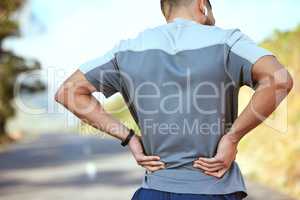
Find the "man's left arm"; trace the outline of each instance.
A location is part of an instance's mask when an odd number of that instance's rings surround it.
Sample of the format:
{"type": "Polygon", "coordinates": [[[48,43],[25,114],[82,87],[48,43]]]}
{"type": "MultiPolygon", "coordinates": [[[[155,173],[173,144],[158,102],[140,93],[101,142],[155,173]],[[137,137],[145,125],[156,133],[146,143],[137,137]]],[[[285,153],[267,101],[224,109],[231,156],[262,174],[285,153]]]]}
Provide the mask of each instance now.
{"type": "Polygon", "coordinates": [[[234,74],[238,74],[238,76],[233,78],[241,85],[247,85],[256,90],[248,105],[234,122],[229,132],[222,137],[219,143],[216,155],[212,158],[200,158],[194,162],[194,167],[202,169],[206,174],[220,178],[229,170],[236,157],[238,144],[243,137],[259,125],[274,112],[281,102],[287,97],[293,86],[293,80],[291,76],[284,66],[269,52],[257,46],[248,38],[237,32],[239,41],[235,41],[234,51],[242,56],[237,56],[234,52],[231,60],[235,59],[232,65],[233,69],[238,71],[240,73],[231,73],[234,74]],[[248,57],[247,61],[244,57],[248,57]]]}

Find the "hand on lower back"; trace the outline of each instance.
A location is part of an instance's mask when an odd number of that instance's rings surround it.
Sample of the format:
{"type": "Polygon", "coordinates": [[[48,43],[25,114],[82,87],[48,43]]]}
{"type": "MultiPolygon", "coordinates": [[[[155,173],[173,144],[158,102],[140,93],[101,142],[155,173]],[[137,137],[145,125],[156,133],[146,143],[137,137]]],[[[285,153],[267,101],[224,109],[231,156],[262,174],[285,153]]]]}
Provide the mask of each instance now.
{"type": "Polygon", "coordinates": [[[139,165],[151,172],[157,171],[165,168],[165,164],[164,163],[160,161],[160,157],[156,156],[146,156],[144,153],[143,148],[141,142],[138,137],[139,136],[134,136],[129,143],[129,147],[138,165],[139,165]]]}
{"type": "Polygon", "coordinates": [[[223,136],[218,145],[217,154],[212,158],[202,158],[202,157],[195,161],[194,162],[194,167],[197,168],[201,169],[208,175],[213,176],[221,179],[230,168],[236,157],[237,151],[237,144],[233,142],[232,141],[228,135],[224,135],[226,136],[223,136]]]}

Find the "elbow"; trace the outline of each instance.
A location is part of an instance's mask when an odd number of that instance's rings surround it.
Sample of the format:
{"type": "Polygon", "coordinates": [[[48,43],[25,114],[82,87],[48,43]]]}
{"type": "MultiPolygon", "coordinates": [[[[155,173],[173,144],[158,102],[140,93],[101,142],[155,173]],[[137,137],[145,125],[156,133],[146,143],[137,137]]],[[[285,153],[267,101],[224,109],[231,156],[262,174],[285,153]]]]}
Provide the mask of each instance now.
{"type": "Polygon", "coordinates": [[[55,95],[54,98],[56,102],[60,104],[65,105],[67,104],[67,100],[69,95],[69,89],[64,85],[62,85],[58,90],[55,95]]]}
{"type": "Polygon", "coordinates": [[[292,90],[294,86],[294,82],[292,77],[290,73],[286,70],[285,69],[281,71],[280,71],[276,77],[275,78],[275,84],[277,89],[288,91],[286,92],[288,93],[292,90]]]}
{"type": "Polygon", "coordinates": [[[92,95],[92,91],[84,84],[83,85],[77,84],[72,83],[74,82],[66,82],[59,88],[54,97],[55,101],[64,106],[67,107],[72,104],[74,103],[74,101],[80,97],[88,95],[92,95]]]}
{"type": "Polygon", "coordinates": [[[287,92],[288,90],[288,93],[292,90],[294,86],[294,82],[292,77],[290,73],[287,71],[286,72],[286,80],[284,86],[284,88],[287,92]]]}
{"type": "Polygon", "coordinates": [[[58,90],[55,95],[54,98],[54,99],[57,103],[61,103],[61,92],[62,91],[58,90]]]}
{"type": "Polygon", "coordinates": [[[63,97],[62,99],[63,93],[60,88],[56,93],[54,97],[54,99],[56,102],[61,104],[63,101],[62,102],[63,97]]]}
{"type": "Polygon", "coordinates": [[[86,80],[81,73],[82,72],[76,72],[68,78],[57,91],[54,97],[54,100],[60,104],[64,105],[66,107],[72,106],[74,104],[74,100],[78,98],[83,95],[91,95],[95,90],[95,88],[87,81],[86,80]]]}
{"type": "Polygon", "coordinates": [[[289,75],[290,76],[287,81],[286,86],[287,91],[289,92],[293,89],[294,85],[294,83],[293,78],[289,75]]]}

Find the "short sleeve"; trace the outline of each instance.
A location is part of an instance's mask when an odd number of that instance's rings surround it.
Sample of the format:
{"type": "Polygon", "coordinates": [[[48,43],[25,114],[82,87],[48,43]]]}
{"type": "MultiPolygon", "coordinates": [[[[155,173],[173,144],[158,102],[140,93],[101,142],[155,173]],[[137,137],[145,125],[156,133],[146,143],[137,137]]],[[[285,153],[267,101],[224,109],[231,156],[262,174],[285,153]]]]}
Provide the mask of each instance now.
{"type": "Polygon", "coordinates": [[[257,87],[257,83],[253,80],[252,73],[252,68],[255,63],[261,58],[265,56],[274,56],[271,52],[259,46],[252,40],[246,35],[241,32],[241,31],[237,29],[232,31],[227,41],[228,51],[227,63],[227,68],[230,75],[234,82],[240,87],[246,85],[254,89],[257,87]]]}
{"type": "Polygon", "coordinates": [[[118,63],[116,57],[117,52],[118,54],[120,44],[118,44],[104,55],[100,57],[87,62],[81,65],[80,64],[79,70],[84,74],[86,78],[97,90],[97,91],[101,92],[107,97],[109,97],[118,92],[121,90],[121,83],[118,63]]]}

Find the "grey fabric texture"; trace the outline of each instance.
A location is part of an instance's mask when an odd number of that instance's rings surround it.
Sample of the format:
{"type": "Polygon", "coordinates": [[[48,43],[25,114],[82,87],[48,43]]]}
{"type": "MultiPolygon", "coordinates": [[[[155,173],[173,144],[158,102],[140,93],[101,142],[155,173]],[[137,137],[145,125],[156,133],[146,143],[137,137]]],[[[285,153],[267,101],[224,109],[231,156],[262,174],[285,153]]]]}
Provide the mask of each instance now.
{"type": "Polygon", "coordinates": [[[141,130],[144,149],[147,155],[158,155],[166,165],[166,169],[151,173],[146,171],[141,187],[176,193],[201,194],[228,194],[236,192],[241,193],[243,197],[248,196],[245,185],[239,166],[235,161],[229,170],[221,180],[205,174],[201,170],[193,167],[193,161],[201,157],[213,157],[216,153],[218,144],[222,136],[228,132],[238,115],[238,96],[240,88],[245,85],[255,89],[257,84],[252,80],[252,66],[258,59],[271,53],[259,47],[238,30],[225,30],[214,27],[203,26],[188,20],[178,19],[171,23],[144,32],[134,39],[124,41],[103,57],[97,60],[82,65],[80,69],[94,86],[108,97],[120,91],[126,97],[127,103],[132,106],[131,111],[136,114],[135,118],[141,130]]]}

